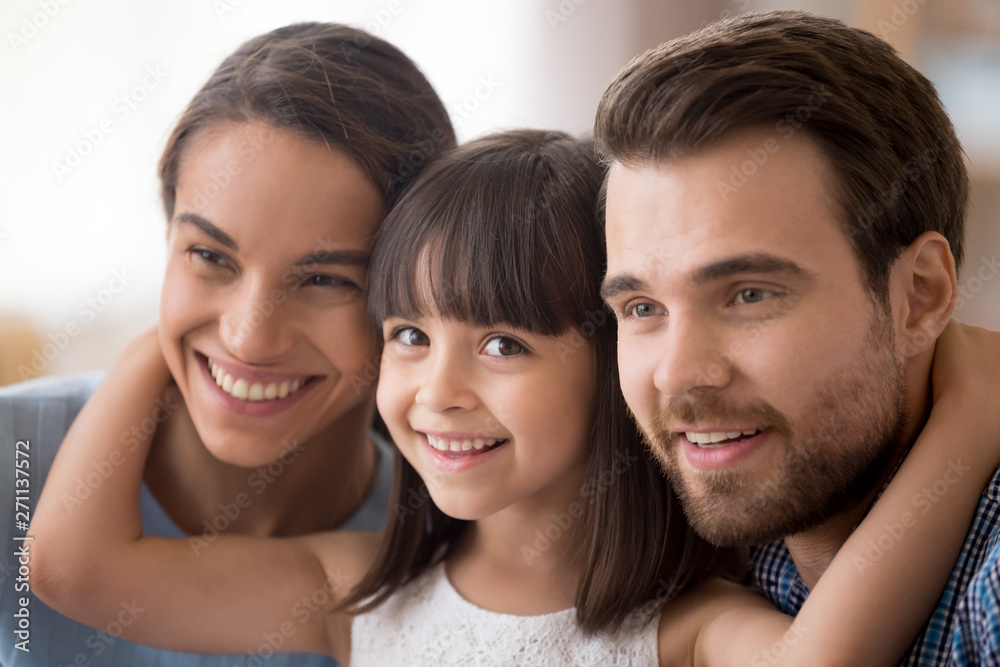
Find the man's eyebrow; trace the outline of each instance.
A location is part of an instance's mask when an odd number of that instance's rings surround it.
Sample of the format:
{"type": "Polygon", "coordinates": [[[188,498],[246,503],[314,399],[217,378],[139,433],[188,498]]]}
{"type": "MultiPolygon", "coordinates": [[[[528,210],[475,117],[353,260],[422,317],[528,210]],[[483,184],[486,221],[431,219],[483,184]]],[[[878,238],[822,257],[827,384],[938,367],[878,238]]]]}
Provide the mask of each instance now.
{"type": "Polygon", "coordinates": [[[629,274],[619,274],[612,276],[607,276],[602,283],[601,290],[601,296],[605,301],[609,301],[613,298],[622,293],[640,291],[645,289],[645,283],[641,280],[629,274]]]}
{"type": "Polygon", "coordinates": [[[367,267],[370,259],[370,253],[366,251],[345,249],[346,250],[338,250],[322,251],[311,254],[302,258],[295,263],[296,266],[306,266],[314,264],[327,265],[338,265],[367,267]]]}
{"type": "Polygon", "coordinates": [[[181,212],[174,219],[179,223],[187,223],[193,225],[218,242],[226,246],[235,251],[239,251],[238,245],[230,236],[203,217],[195,213],[189,212],[181,212]]]}
{"type": "Polygon", "coordinates": [[[762,274],[783,274],[798,278],[811,279],[816,275],[790,260],[764,253],[758,253],[731,257],[697,269],[691,275],[690,282],[697,285],[745,273],[762,274]]]}

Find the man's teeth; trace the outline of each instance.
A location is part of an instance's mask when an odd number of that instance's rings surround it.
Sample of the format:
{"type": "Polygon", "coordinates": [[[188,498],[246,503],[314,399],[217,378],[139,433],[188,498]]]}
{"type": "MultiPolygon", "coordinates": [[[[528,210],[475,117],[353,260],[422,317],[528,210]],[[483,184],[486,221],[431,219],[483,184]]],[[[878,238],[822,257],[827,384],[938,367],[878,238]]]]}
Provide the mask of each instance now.
{"type": "Polygon", "coordinates": [[[248,383],[245,379],[235,378],[209,359],[208,362],[212,377],[216,380],[217,384],[225,393],[239,400],[255,402],[272,400],[284,398],[294,393],[300,389],[303,383],[297,379],[293,381],[284,381],[280,383],[273,382],[266,384],[260,382],[248,383]]]}
{"type": "Polygon", "coordinates": [[[503,439],[483,439],[479,438],[471,439],[455,440],[442,438],[428,434],[427,437],[428,443],[434,448],[440,451],[447,451],[456,452],[476,450],[481,450],[495,445],[505,440],[503,439]]]}
{"type": "Polygon", "coordinates": [[[759,429],[727,432],[712,432],[706,433],[686,432],[685,434],[688,440],[699,446],[710,445],[721,442],[738,438],[741,436],[752,436],[759,432],[759,429]]]}

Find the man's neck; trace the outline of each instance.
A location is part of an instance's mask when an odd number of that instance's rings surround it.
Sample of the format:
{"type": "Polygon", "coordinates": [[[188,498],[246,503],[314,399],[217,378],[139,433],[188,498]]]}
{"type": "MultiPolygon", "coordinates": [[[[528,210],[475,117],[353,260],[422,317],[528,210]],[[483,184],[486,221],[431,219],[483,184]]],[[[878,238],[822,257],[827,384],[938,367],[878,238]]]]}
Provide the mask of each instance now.
{"type": "Polygon", "coordinates": [[[920,383],[908,382],[907,409],[907,420],[900,446],[866,497],[843,512],[814,527],[796,534],[785,536],[784,541],[803,581],[811,591],[840,549],[866,514],[892,476],[918,436],[927,420],[931,405],[929,379],[926,375],[920,383]]]}
{"type": "Polygon", "coordinates": [[[798,572],[806,586],[811,590],[828,567],[837,553],[863,518],[877,493],[878,488],[866,500],[860,503],[817,526],[805,531],[785,537],[785,544],[794,561],[798,572]]]}

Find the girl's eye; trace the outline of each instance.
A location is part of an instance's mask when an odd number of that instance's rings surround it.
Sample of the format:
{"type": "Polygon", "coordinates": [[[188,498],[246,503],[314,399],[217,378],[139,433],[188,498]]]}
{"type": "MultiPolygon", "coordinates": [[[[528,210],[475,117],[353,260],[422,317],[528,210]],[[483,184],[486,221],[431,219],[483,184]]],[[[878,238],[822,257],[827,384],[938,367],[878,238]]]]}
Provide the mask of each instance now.
{"type": "Polygon", "coordinates": [[[428,337],[425,333],[414,327],[401,327],[392,334],[392,338],[404,345],[409,346],[427,346],[430,342],[428,337]]]}
{"type": "Polygon", "coordinates": [[[489,340],[484,349],[485,354],[490,356],[505,357],[518,355],[525,351],[524,347],[515,339],[505,336],[498,336],[489,340]]]}
{"type": "Polygon", "coordinates": [[[735,302],[739,304],[744,304],[748,305],[758,303],[774,295],[774,293],[770,291],[757,288],[749,288],[739,291],[735,298],[735,302]]]}

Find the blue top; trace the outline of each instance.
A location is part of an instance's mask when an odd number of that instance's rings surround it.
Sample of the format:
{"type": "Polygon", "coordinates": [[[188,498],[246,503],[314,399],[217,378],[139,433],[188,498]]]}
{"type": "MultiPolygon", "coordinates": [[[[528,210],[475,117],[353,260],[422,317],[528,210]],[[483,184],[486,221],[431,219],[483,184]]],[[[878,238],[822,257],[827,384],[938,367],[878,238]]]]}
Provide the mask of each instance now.
{"type": "MultiPolygon", "coordinates": [[[[937,607],[902,665],[929,666],[1000,665],[1000,472],[998,470],[984,491],[966,541],[937,607]]],[[[779,540],[757,550],[753,557],[752,566],[757,583],[772,603],[789,615],[797,614],[809,593],[783,541],[779,540]]],[[[942,480],[913,497],[914,516],[926,513],[951,483],[961,483],[962,466],[957,462],[942,480]]],[[[898,540],[905,528],[900,524],[888,528],[876,543],[872,543],[864,558],[855,557],[860,572],[898,540]]]]}
{"type": "MultiPolygon", "coordinates": [[[[256,653],[231,656],[187,654],[150,648],[117,638],[122,631],[114,621],[100,632],[58,613],[23,590],[25,582],[19,582],[18,536],[24,536],[17,499],[33,510],[57,450],[76,415],[102,379],[100,372],[75,376],[38,379],[0,389],[0,529],[6,537],[0,561],[0,667],[93,667],[102,666],[133,667],[336,667],[336,660],[316,654],[274,654],[273,644],[280,644],[280,632],[275,633],[270,644],[264,636],[256,653]],[[28,653],[16,647],[26,636],[17,634],[24,613],[19,599],[27,595],[28,653]],[[28,460],[29,482],[18,485],[18,460],[28,460]]],[[[373,431],[372,438],[378,448],[379,460],[372,491],[358,512],[341,527],[345,530],[383,531],[392,481],[393,450],[391,445],[373,431]]],[[[173,538],[188,537],[173,523],[143,484],[141,498],[141,513],[144,534],[173,538]]],[[[141,611],[124,602],[119,621],[125,624],[141,616],[141,611]]],[[[311,613],[307,608],[291,611],[289,621],[295,625],[311,613]]]]}

